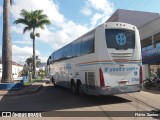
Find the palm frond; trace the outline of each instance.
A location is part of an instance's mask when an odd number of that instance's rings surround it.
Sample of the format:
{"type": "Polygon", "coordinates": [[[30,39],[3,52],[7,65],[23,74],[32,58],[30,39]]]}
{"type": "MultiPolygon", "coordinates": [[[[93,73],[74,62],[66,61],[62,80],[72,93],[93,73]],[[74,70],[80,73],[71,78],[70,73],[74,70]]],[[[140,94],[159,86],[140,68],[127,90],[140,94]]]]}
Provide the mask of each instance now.
{"type": "Polygon", "coordinates": [[[31,13],[27,11],[24,9],[22,9],[20,15],[25,18],[29,18],[31,13]]]}
{"type": "Polygon", "coordinates": [[[32,29],[32,27],[26,27],[23,29],[23,33],[26,33],[24,32],[28,31],[32,29]]]}
{"type": "Polygon", "coordinates": [[[40,37],[40,34],[38,33],[35,34],[37,35],[35,36],[40,37]]]}
{"type": "Polygon", "coordinates": [[[44,25],[40,25],[42,26],[38,26],[40,27],[38,28],[45,29],[44,25]]]}
{"type": "Polygon", "coordinates": [[[15,21],[14,23],[17,24],[22,24],[26,25],[26,26],[23,31],[24,34],[27,30],[36,29],[34,28],[39,28],[44,29],[44,25],[48,25],[52,23],[48,20],[48,16],[45,14],[43,14],[43,10],[28,11],[24,9],[22,9],[20,15],[23,17],[16,20],[15,21]]]}
{"type": "Polygon", "coordinates": [[[40,21],[36,24],[37,29],[38,28],[44,29],[44,27],[42,26],[51,24],[51,22],[49,20],[45,19],[40,21]]]}
{"type": "Polygon", "coordinates": [[[41,14],[43,15],[39,15],[38,18],[39,20],[48,19],[48,16],[45,14],[41,14]]]}
{"type": "Polygon", "coordinates": [[[42,14],[43,10],[36,10],[31,12],[32,16],[35,16],[33,17],[38,18],[38,16],[40,16],[42,14]]]}
{"type": "Polygon", "coordinates": [[[28,26],[30,25],[30,22],[25,19],[21,18],[20,18],[16,20],[15,19],[14,24],[24,24],[28,26]]]}
{"type": "Polygon", "coordinates": [[[43,13],[43,10],[35,10],[35,12],[34,10],[35,14],[40,15],[43,13]]]}

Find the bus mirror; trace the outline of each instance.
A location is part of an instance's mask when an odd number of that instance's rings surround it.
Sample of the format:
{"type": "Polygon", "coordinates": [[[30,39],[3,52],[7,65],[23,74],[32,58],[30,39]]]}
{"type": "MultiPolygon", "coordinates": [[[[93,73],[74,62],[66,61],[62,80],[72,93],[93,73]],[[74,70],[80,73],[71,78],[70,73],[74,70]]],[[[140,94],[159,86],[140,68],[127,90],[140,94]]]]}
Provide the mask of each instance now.
{"type": "Polygon", "coordinates": [[[51,56],[49,56],[49,59],[51,59],[51,56]]]}

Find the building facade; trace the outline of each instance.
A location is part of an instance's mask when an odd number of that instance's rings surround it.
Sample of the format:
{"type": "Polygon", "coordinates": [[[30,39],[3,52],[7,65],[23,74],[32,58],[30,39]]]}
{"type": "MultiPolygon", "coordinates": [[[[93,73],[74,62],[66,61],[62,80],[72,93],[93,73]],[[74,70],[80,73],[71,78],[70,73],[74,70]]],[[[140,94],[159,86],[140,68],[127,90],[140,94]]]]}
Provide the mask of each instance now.
{"type": "Polygon", "coordinates": [[[151,71],[153,72],[157,72],[157,68],[160,68],[160,17],[159,13],[145,12],[139,11],[127,10],[117,9],[113,14],[106,22],[123,22],[135,25],[139,29],[141,41],[142,54],[143,70],[144,79],[149,78],[151,75],[151,71]]]}
{"type": "MultiPolygon", "coordinates": [[[[14,62],[12,62],[12,71],[13,79],[17,79],[19,76],[19,71],[20,73],[23,69],[23,66],[14,62]]],[[[1,82],[2,74],[2,63],[0,61],[0,80],[1,82]]]]}

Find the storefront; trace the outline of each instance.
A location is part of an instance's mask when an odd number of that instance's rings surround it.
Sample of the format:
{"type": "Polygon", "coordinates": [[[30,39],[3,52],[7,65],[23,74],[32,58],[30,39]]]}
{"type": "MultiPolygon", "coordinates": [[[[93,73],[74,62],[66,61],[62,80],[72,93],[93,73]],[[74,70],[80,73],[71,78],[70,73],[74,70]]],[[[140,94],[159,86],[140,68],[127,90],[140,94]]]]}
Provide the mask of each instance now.
{"type": "Polygon", "coordinates": [[[157,73],[157,69],[160,68],[160,17],[156,19],[143,26],[142,25],[139,29],[141,37],[142,56],[143,64],[146,68],[147,69],[148,67],[148,76],[147,73],[145,77],[150,77],[150,73],[152,72],[157,73]]]}

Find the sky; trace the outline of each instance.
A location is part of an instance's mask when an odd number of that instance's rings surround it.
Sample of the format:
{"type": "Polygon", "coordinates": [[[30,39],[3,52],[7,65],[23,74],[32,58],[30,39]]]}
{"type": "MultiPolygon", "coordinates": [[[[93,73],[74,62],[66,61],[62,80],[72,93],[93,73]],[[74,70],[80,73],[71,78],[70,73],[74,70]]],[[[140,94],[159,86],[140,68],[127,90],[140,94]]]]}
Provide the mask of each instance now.
{"type": "MultiPolygon", "coordinates": [[[[13,4],[11,8],[11,32],[13,61],[23,64],[28,57],[32,56],[32,41],[30,38],[30,30],[23,35],[23,29],[25,26],[21,24],[17,25],[13,23],[16,19],[21,18],[20,13],[23,8],[29,11],[34,10],[38,10],[40,9],[44,11],[44,14],[46,14],[51,22],[51,25],[45,26],[45,30],[36,29],[36,33],[40,33],[40,38],[36,38],[36,55],[38,55],[42,62],[46,62],[51,53],[69,43],[107,20],[117,9],[122,9],[142,11],[160,13],[160,0],[13,0],[13,4]]],[[[2,45],[3,15],[3,0],[0,0],[0,39],[1,37],[0,44],[0,57],[2,54],[2,45]]]]}

